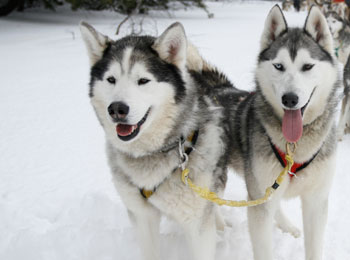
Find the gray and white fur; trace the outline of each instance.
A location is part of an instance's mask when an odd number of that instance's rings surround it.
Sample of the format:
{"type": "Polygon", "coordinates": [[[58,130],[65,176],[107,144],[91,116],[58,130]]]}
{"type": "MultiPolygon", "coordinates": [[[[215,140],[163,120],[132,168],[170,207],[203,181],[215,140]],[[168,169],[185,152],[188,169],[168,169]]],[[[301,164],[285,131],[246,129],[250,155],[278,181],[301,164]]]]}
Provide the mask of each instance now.
{"type": "Polygon", "coordinates": [[[348,23],[344,20],[335,12],[328,12],[326,15],[328,24],[332,34],[335,44],[335,49],[336,55],[338,59],[344,66],[343,74],[344,96],[342,101],[342,105],[337,130],[338,139],[342,140],[344,134],[350,133],[350,96],[349,92],[350,86],[350,27],[348,23]]]}
{"type": "MultiPolygon", "coordinates": [[[[232,125],[233,111],[230,104],[237,104],[241,97],[248,95],[234,88],[225,76],[204,62],[194,47],[187,41],[183,27],[178,23],[173,24],[158,38],[147,36],[130,36],[114,41],[98,32],[84,21],[80,26],[83,38],[87,47],[91,65],[90,98],[98,118],[105,132],[108,158],[115,186],[127,209],[131,220],[134,224],[144,258],[148,260],[161,260],[159,245],[159,224],[161,215],[169,216],[183,226],[194,260],[213,260],[215,256],[215,247],[216,226],[222,230],[224,224],[215,205],[201,198],[193,192],[181,181],[180,156],[178,145],[181,137],[187,138],[195,130],[199,131],[198,140],[195,145],[195,149],[189,156],[187,167],[190,171],[190,177],[196,185],[206,187],[219,194],[223,193],[227,177],[227,169],[234,139],[232,125]],[[140,189],[155,190],[154,194],[146,200],[140,193],[140,189]]],[[[192,145],[186,142],[185,146],[192,145]]]]}
{"type": "Polygon", "coordinates": [[[299,237],[299,231],[288,220],[280,210],[280,202],[283,197],[289,198],[299,196],[302,202],[306,260],[322,260],[322,250],[327,217],[329,193],[335,169],[336,146],[335,123],[334,117],[339,99],[337,92],[340,86],[336,60],[333,53],[333,42],[326,20],[319,9],[315,7],[311,8],[306,20],[304,28],[289,28],[280,8],[276,5],[269,13],[261,39],[261,47],[256,70],[256,91],[243,101],[237,108],[234,127],[235,135],[231,159],[234,169],[245,176],[249,199],[255,199],[263,197],[266,188],[272,185],[283,168],[273,152],[270,142],[286,153],[286,141],[282,132],[282,119],[286,110],[300,109],[303,113],[302,120],[303,133],[297,144],[297,149],[293,160],[299,163],[306,162],[316,156],[312,162],[304,169],[298,172],[296,177],[288,177],[276,191],[272,200],[262,205],[248,208],[248,219],[249,229],[255,260],[273,260],[272,230],[274,217],[285,230],[299,237]],[[296,97],[297,103],[288,106],[283,100],[288,93],[296,97]]]}
{"type": "Polygon", "coordinates": [[[338,123],[337,132],[338,140],[342,140],[343,135],[346,134],[350,134],[350,56],[349,54],[347,61],[347,62],[344,67],[343,74],[344,94],[344,96],[342,100],[342,104],[341,108],[339,121],[338,123]]]}

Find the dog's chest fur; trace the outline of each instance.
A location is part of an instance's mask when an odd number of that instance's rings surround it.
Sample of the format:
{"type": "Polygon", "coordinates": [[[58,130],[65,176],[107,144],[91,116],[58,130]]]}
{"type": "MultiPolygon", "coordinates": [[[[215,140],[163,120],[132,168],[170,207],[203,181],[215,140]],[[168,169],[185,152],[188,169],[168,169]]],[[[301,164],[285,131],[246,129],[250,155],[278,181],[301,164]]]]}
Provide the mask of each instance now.
{"type": "MultiPolygon", "coordinates": [[[[120,152],[109,145],[107,149],[113,176],[117,186],[118,191],[124,195],[123,197],[130,197],[131,193],[133,197],[128,204],[137,204],[139,208],[144,210],[148,207],[145,203],[152,205],[159,209],[161,212],[182,223],[191,221],[185,217],[191,216],[191,218],[200,216],[208,205],[206,200],[198,200],[198,196],[187,187],[181,180],[180,157],[177,147],[166,153],[162,152],[139,158],[134,158],[120,152]],[[142,198],[138,192],[141,187],[150,190],[155,189],[155,193],[150,198],[146,199],[142,198]]],[[[194,150],[189,156],[187,167],[190,171],[190,177],[196,185],[207,187],[216,192],[221,192],[225,186],[226,180],[226,168],[221,166],[221,161],[226,144],[222,141],[224,130],[216,124],[219,123],[214,121],[200,128],[200,133],[194,150]]],[[[217,116],[220,118],[220,112],[217,116]]]]}
{"type": "MultiPolygon", "coordinates": [[[[172,175],[176,175],[176,171],[181,163],[179,151],[177,143],[174,143],[174,147],[170,151],[164,152],[160,151],[149,155],[136,158],[130,155],[118,151],[110,145],[108,146],[109,162],[115,171],[115,174],[122,174],[128,177],[130,180],[136,187],[148,189],[152,189],[163,183],[168,178],[172,175]]],[[[216,169],[217,162],[222,155],[222,150],[224,149],[224,145],[222,139],[223,130],[213,122],[213,123],[201,128],[199,136],[193,152],[189,155],[188,167],[193,168],[192,175],[200,180],[200,174],[196,175],[195,172],[210,172],[216,169]]]]}
{"type": "MultiPolygon", "coordinates": [[[[267,106],[266,102],[259,91],[243,102],[236,113],[235,142],[233,153],[238,156],[233,162],[234,168],[239,171],[243,171],[248,179],[252,177],[258,180],[260,192],[264,192],[266,188],[272,185],[279,174],[283,169],[273,151],[271,146],[270,141],[285,153],[285,142],[281,128],[281,121],[274,113],[271,106],[267,106]]],[[[298,146],[294,157],[294,161],[300,163],[309,161],[317,152],[317,155],[310,165],[297,173],[297,178],[293,178],[287,177],[285,192],[285,197],[293,197],[302,194],[303,190],[317,189],[316,183],[320,183],[320,180],[330,180],[333,174],[334,160],[336,143],[335,136],[335,122],[333,116],[335,108],[331,101],[327,111],[322,115],[309,125],[304,126],[304,132],[302,137],[298,142],[298,146]]]]}

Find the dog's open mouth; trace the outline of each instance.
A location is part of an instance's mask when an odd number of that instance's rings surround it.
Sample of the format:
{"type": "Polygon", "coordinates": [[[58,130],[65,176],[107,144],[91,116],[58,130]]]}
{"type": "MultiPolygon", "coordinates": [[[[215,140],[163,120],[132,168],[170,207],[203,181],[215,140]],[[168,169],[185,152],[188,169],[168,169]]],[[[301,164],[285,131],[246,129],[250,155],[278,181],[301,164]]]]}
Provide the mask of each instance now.
{"type": "Polygon", "coordinates": [[[317,87],[315,87],[312,92],[307,103],[301,108],[301,113],[303,117],[304,112],[310,101],[313,95],[316,88],[317,87]]]}
{"type": "Polygon", "coordinates": [[[121,123],[117,124],[116,129],[118,136],[122,141],[127,141],[131,140],[137,136],[140,131],[141,126],[144,124],[149,114],[150,110],[150,107],[144,116],[138,123],[134,125],[122,124],[121,123]]]}
{"type": "Polygon", "coordinates": [[[300,109],[290,110],[284,110],[284,115],[282,121],[282,132],[286,140],[291,143],[296,142],[301,138],[303,131],[303,115],[305,110],[311,99],[316,88],[314,88],[307,103],[300,109]]]}

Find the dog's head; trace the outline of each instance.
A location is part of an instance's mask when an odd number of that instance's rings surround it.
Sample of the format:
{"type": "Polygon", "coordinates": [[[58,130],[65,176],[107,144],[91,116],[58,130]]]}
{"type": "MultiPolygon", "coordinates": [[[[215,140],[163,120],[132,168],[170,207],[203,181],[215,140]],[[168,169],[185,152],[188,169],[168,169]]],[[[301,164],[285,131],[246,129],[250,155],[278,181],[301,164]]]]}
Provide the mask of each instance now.
{"type": "Polygon", "coordinates": [[[338,38],[339,34],[339,32],[343,27],[345,25],[344,21],[336,12],[332,11],[328,12],[327,11],[326,16],[327,22],[333,37],[336,38],[338,38]]]}
{"type": "Polygon", "coordinates": [[[276,113],[282,120],[282,130],[287,140],[291,142],[295,142],[301,137],[303,126],[312,122],[318,117],[323,114],[329,96],[337,80],[337,68],[333,55],[333,46],[332,37],[325,18],[317,7],[312,7],[308,15],[303,29],[299,28],[288,28],[286,21],[280,8],[276,5],[270,12],[266,20],[264,29],[261,40],[261,51],[259,56],[256,74],[256,79],[259,87],[264,97],[271,105],[276,113]]]}
{"type": "Polygon", "coordinates": [[[80,26],[83,38],[87,47],[91,65],[90,97],[97,115],[106,132],[107,139],[119,150],[138,156],[148,153],[160,148],[171,129],[176,127],[175,119],[180,112],[178,104],[182,102],[186,94],[186,72],[187,42],[183,26],[178,23],[173,24],[158,38],[147,36],[130,36],[114,41],[103,35],[83,21],[80,26]]]}

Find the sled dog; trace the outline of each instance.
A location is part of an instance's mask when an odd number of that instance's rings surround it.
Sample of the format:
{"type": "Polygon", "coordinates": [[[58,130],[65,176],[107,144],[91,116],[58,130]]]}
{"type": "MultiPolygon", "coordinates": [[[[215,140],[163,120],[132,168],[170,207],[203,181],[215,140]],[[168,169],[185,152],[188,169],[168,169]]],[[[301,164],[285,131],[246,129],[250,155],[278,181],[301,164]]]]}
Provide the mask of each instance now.
{"type": "Polygon", "coordinates": [[[349,56],[350,52],[350,27],[348,23],[335,12],[331,11],[326,13],[327,22],[329,26],[329,28],[333,37],[334,45],[334,49],[336,56],[340,62],[344,65],[346,64],[348,56],[349,56]]]}
{"type": "Polygon", "coordinates": [[[337,129],[337,135],[339,140],[341,140],[344,134],[350,133],[350,69],[350,28],[349,24],[345,21],[335,12],[328,12],[326,15],[328,24],[332,34],[334,41],[335,53],[338,59],[344,66],[343,74],[344,94],[340,116],[337,129]]]}
{"type": "Polygon", "coordinates": [[[273,219],[295,236],[299,236],[299,232],[280,211],[280,202],[282,198],[300,196],[302,201],[306,259],[318,260],[322,258],[322,252],[327,216],[328,197],[335,169],[336,147],[335,122],[334,116],[339,98],[338,90],[340,86],[336,60],[334,53],[332,37],[325,18],[317,7],[311,7],[303,28],[289,28],[280,8],[276,5],[271,10],[265,22],[256,71],[256,90],[237,106],[235,120],[235,141],[231,152],[233,167],[245,176],[249,199],[255,199],[263,197],[266,188],[272,185],[284,166],[284,156],[286,152],[286,142],[298,143],[294,158],[295,163],[290,174],[276,191],[272,199],[265,204],[248,208],[248,222],[255,260],[273,260],[272,240],[273,219]]]}
{"type": "Polygon", "coordinates": [[[194,260],[214,260],[216,227],[223,228],[223,221],[217,211],[217,207],[191,191],[182,181],[179,165],[183,164],[190,172],[190,178],[198,185],[207,187],[221,195],[225,186],[230,153],[233,141],[232,130],[233,111],[230,104],[237,104],[240,97],[247,94],[234,88],[227,78],[216,69],[206,64],[192,45],[188,44],[183,27],[180,23],[173,24],[158,38],[147,36],[128,36],[114,41],[98,32],[84,21],[80,27],[89,55],[91,66],[90,95],[92,105],[105,132],[108,159],[115,186],[127,209],[130,219],[134,224],[144,258],[148,260],[161,259],[159,249],[159,222],[162,214],[178,222],[184,229],[194,260]]]}

